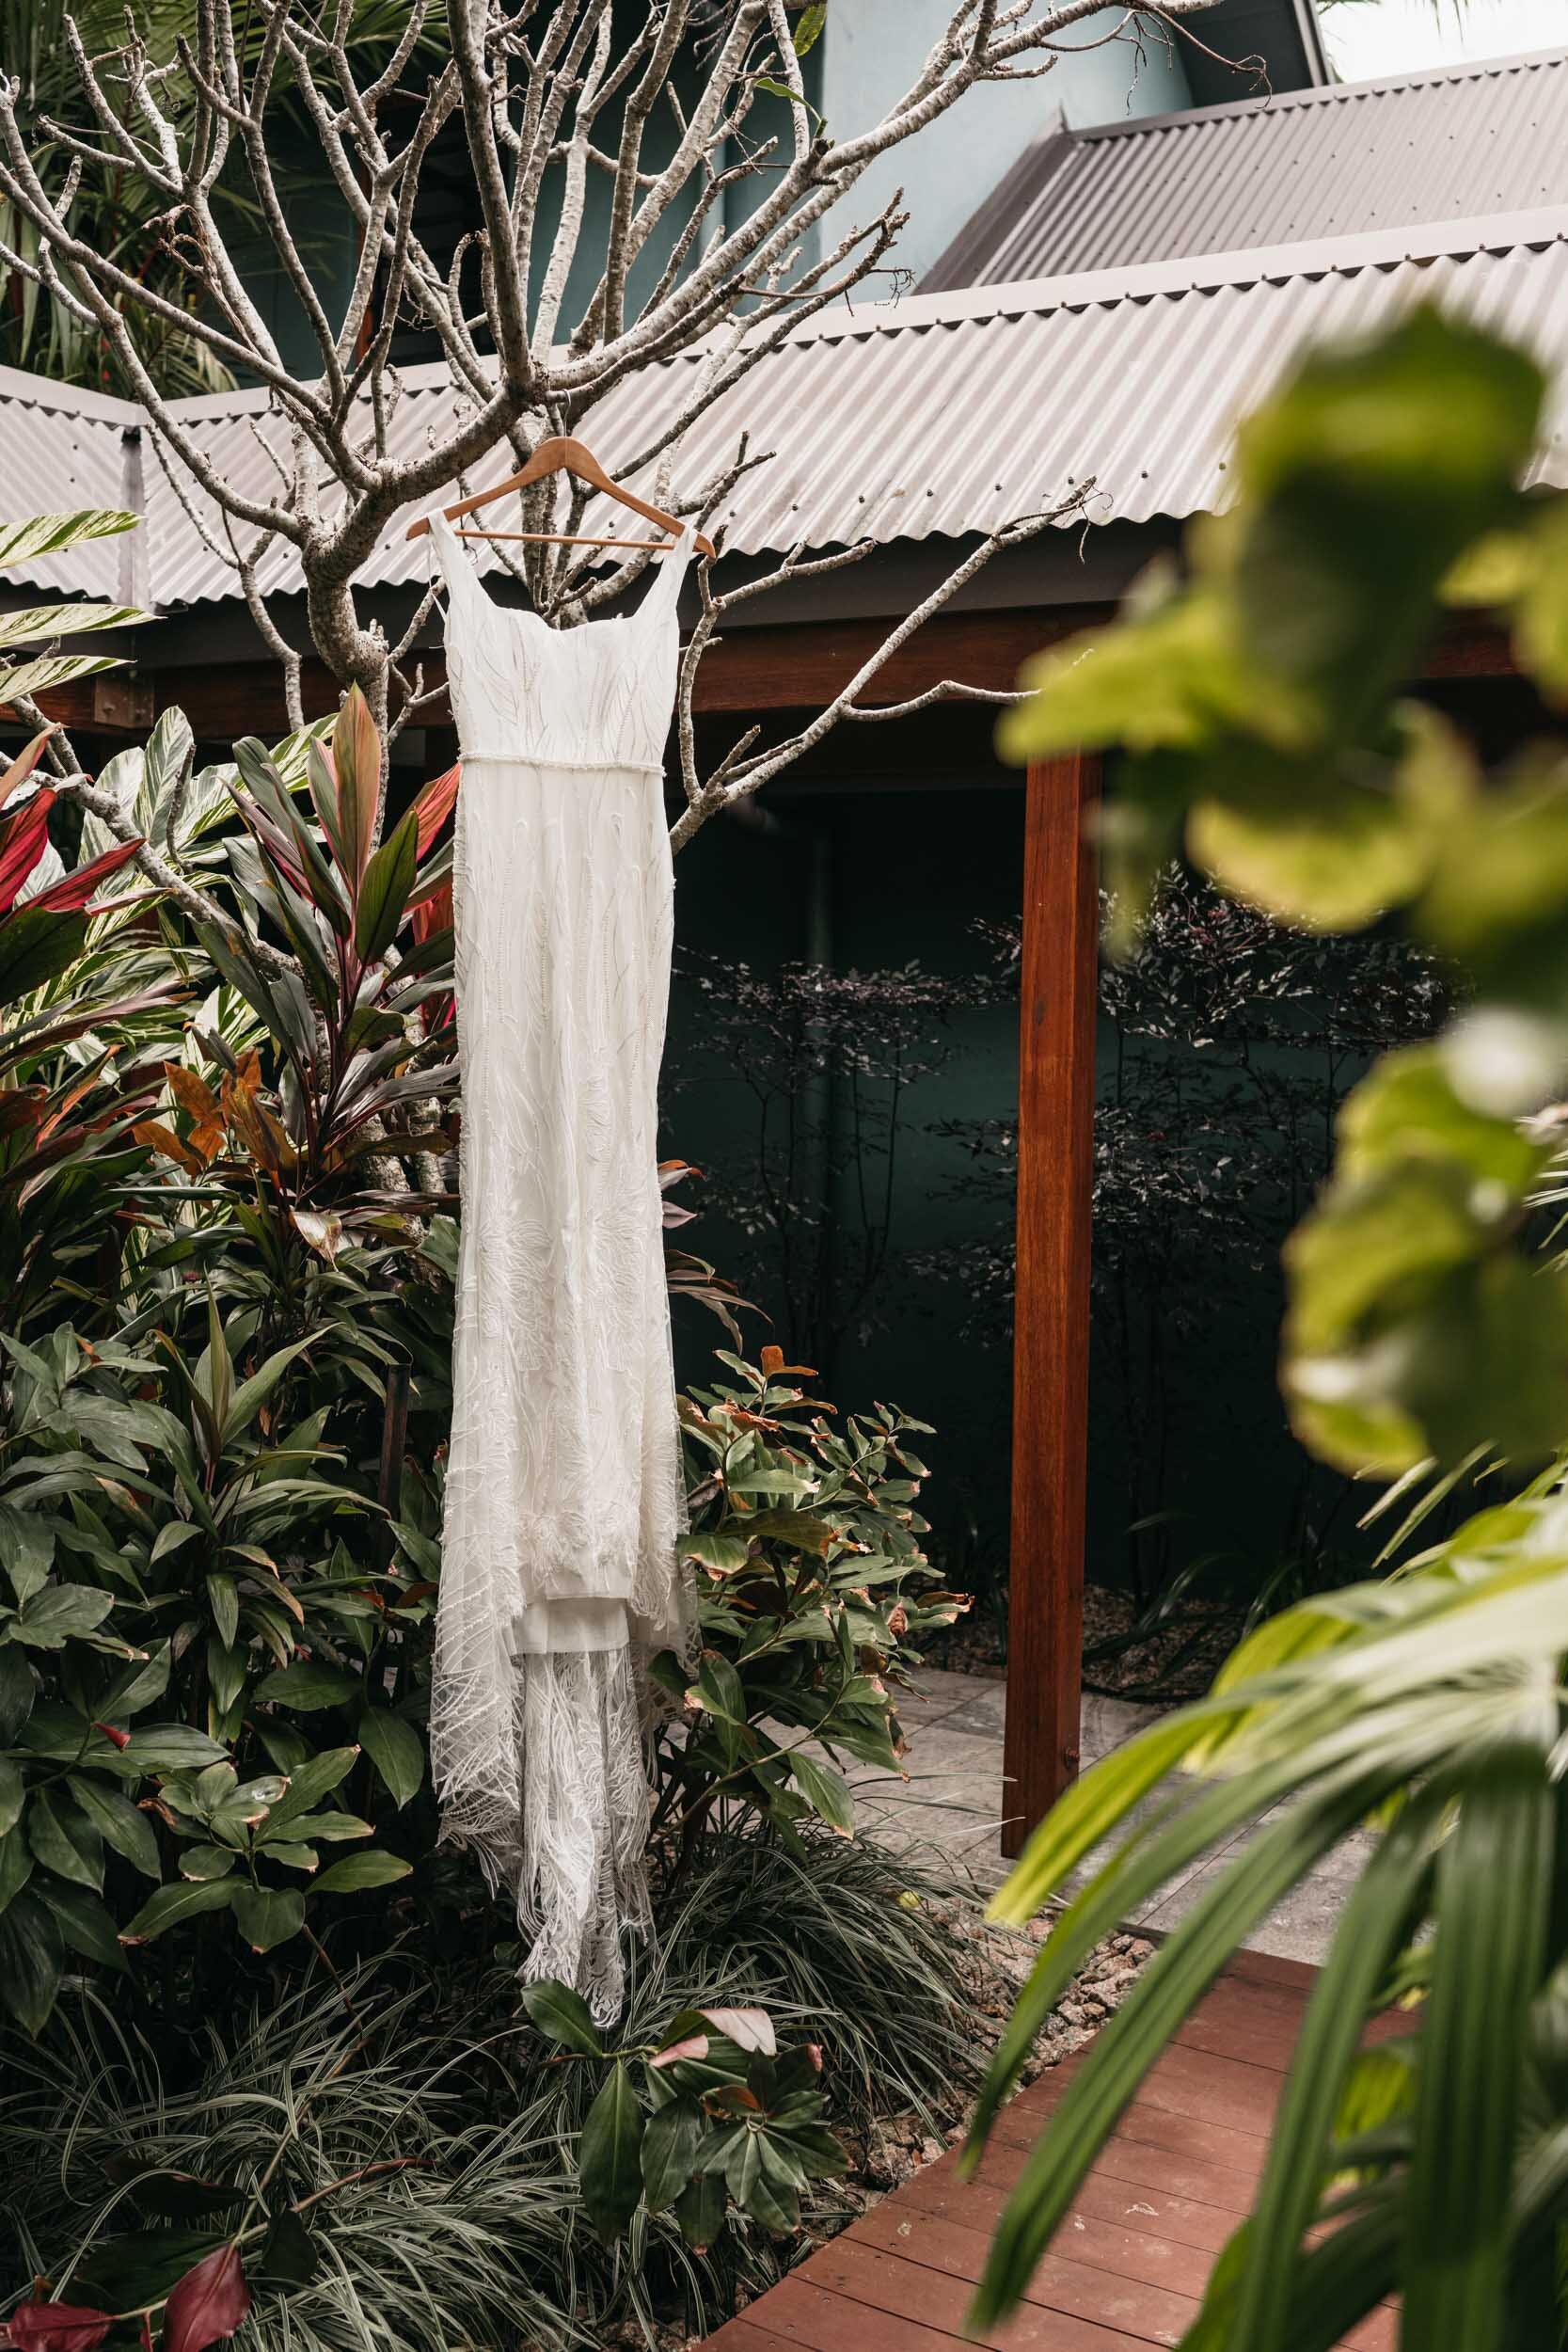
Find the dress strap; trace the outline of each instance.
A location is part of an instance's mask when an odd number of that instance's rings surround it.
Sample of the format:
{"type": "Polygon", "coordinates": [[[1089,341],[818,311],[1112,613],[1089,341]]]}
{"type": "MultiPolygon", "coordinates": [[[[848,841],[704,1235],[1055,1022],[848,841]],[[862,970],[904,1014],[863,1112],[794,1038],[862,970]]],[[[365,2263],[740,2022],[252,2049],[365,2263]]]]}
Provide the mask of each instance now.
{"type": "Polygon", "coordinates": [[[643,600],[642,609],[651,609],[661,613],[673,612],[677,606],[681,585],[689,564],[695,538],[694,527],[688,523],[681,526],[677,536],[670,551],[658,559],[656,577],[643,600]]]}
{"type": "Polygon", "coordinates": [[[462,542],[445,515],[436,509],[430,517],[429,540],[433,554],[433,577],[437,570],[446,586],[451,603],[468,612],[490,599],[462,542]]]}

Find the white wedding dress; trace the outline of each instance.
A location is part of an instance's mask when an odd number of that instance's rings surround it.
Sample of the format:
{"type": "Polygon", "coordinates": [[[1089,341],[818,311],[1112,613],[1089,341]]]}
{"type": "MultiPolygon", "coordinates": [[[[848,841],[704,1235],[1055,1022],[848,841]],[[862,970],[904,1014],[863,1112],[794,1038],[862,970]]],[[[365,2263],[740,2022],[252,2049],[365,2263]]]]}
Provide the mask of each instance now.
{"type": "Polygon", "coordinates": [[[437,516],[431,531],[448,590],[447,659],[463,765],[453,865],[457,1023],[464,1080],[453,1419],[447,1483],[431,1726],[433,1770],[448,1836],[474,1848],[493,1885],[509,1884],[530,1948],[524,1975],[570,1982],[607,2023],[624,1996],[623,1935],[649,1923],[644,1855],[649,1820],[638,1658],[684,1640],[676,1547],[684,1519],[657,1163],[657,1086],[666,1019],[673,932],[673,874],[662,792],[662,756],[677,675],[677,596],[691,541],[686,532],[630,614],[558,631],[529,611],[495,604],[451,527],[437,516]]]}

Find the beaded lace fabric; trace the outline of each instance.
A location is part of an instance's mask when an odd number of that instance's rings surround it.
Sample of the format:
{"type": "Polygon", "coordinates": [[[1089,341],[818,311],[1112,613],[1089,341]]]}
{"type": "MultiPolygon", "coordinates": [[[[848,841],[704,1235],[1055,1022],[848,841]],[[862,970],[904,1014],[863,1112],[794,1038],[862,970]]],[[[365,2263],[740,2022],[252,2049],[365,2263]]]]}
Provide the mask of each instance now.
{"type": "Polygon", "coordinates": [[[676,600],[691,541],[686,532],[631,614],[557,631],[533,613],[495,604],[449,523],[435,516],[431,532],[448,589],[447,657],[463,763],[453,863],[457,1022],[464,1079],[453,1418],[447,1486],[430,1739],[445,1836],[474,1848],[493,1885],[511,1887],[529,1950],[524,1976],[562,1978],[608,2023],[622,2004],[625,1935],[650,1923],[644,1864],[650,1804],[641,1740],[639,1660],[686,1639],[675,1551],[684,1516],[657,1164],[657,1085],[666,1021],[673,933],[673,874],[662,792],[662,758],[679,655],[676,600]]]}

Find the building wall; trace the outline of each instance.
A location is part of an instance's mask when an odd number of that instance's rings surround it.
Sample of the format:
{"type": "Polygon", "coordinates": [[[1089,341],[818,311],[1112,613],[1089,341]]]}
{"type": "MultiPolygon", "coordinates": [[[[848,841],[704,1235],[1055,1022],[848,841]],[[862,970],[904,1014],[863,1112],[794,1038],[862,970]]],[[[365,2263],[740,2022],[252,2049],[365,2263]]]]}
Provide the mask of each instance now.
{"type": "MultiPolygon", "coordinates": [[[[1127,16],[1123,8],[1109,8],[1077,25],[1065,38],[1060,60],[1047,75],[972,89],[948,114],[874,164],[819,231],[830,245],[845,225],[874,216],[901,188],[911,217],[895,258],[919,278],[929,268],[1025,148],[1063,121],[1072,128],[1182,108],[1192,102],[1182,62],[1160,39],[1145,35],[1142,44],[1104,37],[1127,16]]],[[[835,137],[853,135],[874,124],[911,84],[951,13],[950,0],[856,0],[831,7],[821,40],[821,108],[835,137]]]]}

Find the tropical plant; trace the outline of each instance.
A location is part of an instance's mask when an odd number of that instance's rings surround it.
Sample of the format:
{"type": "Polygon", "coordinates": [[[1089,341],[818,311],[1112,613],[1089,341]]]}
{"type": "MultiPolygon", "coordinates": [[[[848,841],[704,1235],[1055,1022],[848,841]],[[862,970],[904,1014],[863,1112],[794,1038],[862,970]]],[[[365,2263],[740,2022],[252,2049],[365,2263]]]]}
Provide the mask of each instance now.
{"type": "MultiPolygon", "coordinates": [[[[154,617],[132,606],[98,602],[56,601],[44,605],[24,606],[0,615],[0,702],[10,703],[121,665],[123,656],[67,654],[54,650],[60,638],[147,625],[154,617]],[[31,653],[24,649],[40,644],[52,649],[31,653]]],[[[142,517],[120,510],[84,510],[67,514],[38,514],[19,522],[0,525],[0,571],[59,554],[83,542],[123,533],[136,528],[142,517]]]]}
{"type": "Polygon", "coordinates": [[[570,2319],[572,2186],[553,2123],[547,2075],[509,2073],[497,2054],[430,2030],[427,1986],[373,1982],[361,1970],[334,1984],[323,1975],[284,1997],[210,2025],[191,2079],[174,2074],[168,2050],[89,1994],[71,2006],[46,2044],[13,2053],[0,2121],[8,2163],[8,2269],[50,2283],[12,2308],[0,2338],[22,2352],[90,2352],[146,2344],[156,2322],[166,2352],[192,2352],[229,2336],[247,2318],[309,2352],[378,2337],[432,2352],[523,2326],[533,2342],[586,2346],[589,2333],[570,2319]]]}
{"type": "Polygon", "coordinates": [[[5,2006],[31,2032],[43,2026],[71,1950],[119,1970],[124,1951],[207,1911],[230,1912],[245,1944],[261,1952],[301,1928],[306,1900],[404,1875],[408,1863],[382,1850],[358,1851],[317,1872],[321,1844],[369,1838],[372,1828],[333,1796],[363,1753],[399,1806],[423,1777],[423,1743],[394,1710],[374,1704],[375,1681],[326,1661],[349,1653],[361,1667],[398,1636],[398,1584],[357,1567],[328,1524],[364,1518],[366,1500],[340,1479],[318,1426],[265,1437],[259,1429],[298,1344],[240,1378],[214,1303],[207,1348],[193,1365],[166,1333],[161,1351],[83,1342],[60,1324],[35,1349],[10,1339],[8,1440],[0,1463],[0,1547],[13,1599],[0,1615],[1,1876],[5,2006]],[[292,1719],[346,1707],[357,1737],[313,1754],[292,1719]],[[177,1720],[139,1721],[169,1696],[173,1677],[177,1720]],[[183,1413],[156,1399],[170,1385],[183,1413]],[[372,1604],[388,1581],[391,1606],[372,1604]]]}
{"type": "Polygon", "coordinates": [[[1522,496],[1544,395],[1538,369],[1506,344],[1422,310],[1377,344],[1316,357],[1241,436],[1234,510],[1195,536],[1191,567],[1105,636],[1044,658],[1004,733],[1015,755],[1081,743],[1129,748],[1106,841],[1128,906],[1179,845],[1225,888],[1311,930],[1360,929],[1402,905],[1420,942],[1461,966],[1474,997],[1435,1041],[1386,1056],[1345,1104],[1334,1177],[1289,1247],[1284,1384],[1304,1441],[1348,1470],[1431,1490],[1487,1449],[1514,1470],[1549,1466],[1386,1582],[1307,1601],[1254,1632],[1204,1701],[1166,1718],[1087,1775],[1047,1819],[997,1901],[999,1916],[1026,1917],[1139,1802],[1162,1788],[1167,1799],[1069,1901],[1047,1942],[988,2085],[976,2130],[981,2139],[1040,2018],[1097,1934],[1210,1848],[1257,1825],[1173,1931],[1072,2078],[1005,2213],[974,2314],[988,2328],[1010,2307],[1147,2068],[1240,1943],[1320,1856],[1366,1821],[1377,1835],[1310,2002],[1250,2221],[1224,2255],[1188,2344],[1242,2352],[1326,2347],[1395,2292],[1406,2352],[1517,2352],[1560,2340],[1558,2263],[1568,2201],[1568,2096],[1560,2056],[1568,1931],[1561,1664],[1568,1644],[1562,1455],[1568,1436],[1568,1279],[1531,1225],[1555,1132],[1531,1120],[1568,1075],[1568,751],[1542,741],[1487,778],[1472,747],[1433,710],[1400,694],[1446,598],[1486,602],[1511,620],[1517,657],[1550,697],[1568,691],[1568,501],[1522,496]],[[1413,2012],[1402,2041],[1363,2047],[1369,2018],[1401,1999],[1413,2012]]]}
{"type": "Polygon", "coordinates": [[[927,1525],[912,1506],[927,1470],[908,1443],[929,1427],[882,1406],[833,1431],[827,1417],[834,1410],[798,1385],[814,1375],[765,1347],[759,1366],[720,1350],[729,1382],[678,1400],[689,1461],[688,1498],[692,1525],[684,1546],[698,1579],[702,1652],[693,1676],[673,1652],[654,1661],[653,1675],[683,1709],[678,1727],[660,1742],[661,1787],[654,1825],[688,1849],[711,1815],[738,1829],[755,1816],[798,1851],[795,1824],[815,1815],[846,1838],[854,1833],[853,1795],[839,1765],[844,1757],[897,1775],[904,1745],[897,1711],[922,1633],[952,1622],[968,1599],[943,1591],[919,1546],[927,1525]]]}
{"type": "MultiPolygon", "coordinates": [[[[465,1934],[330,1973],[315,1961],[284,1991],[253,1985],[186,2039],[152,2006],[137,2017],[117,1988],[71,1983],[41,2041],[6,2040],[0,2108],[0,2276],[35,2281],[9,2314],[10,2342],[47,2352],[49,2327],[103,2326],[40,2317],[38,2304],[131,2315],[99,2340],[128,2352],[182,2273],[231,2248],[238,2283],[253,2299],[252,2327],[309,2352],[381,2338],[433,2352],[516,2330],[553,2352],[605,2344],[614,2318],[629,2312],[647,2336],[676,2312],[698,2333],[775,2280],[793,2249],[773,2225],[727,2195],[705,2251],[687,2244],[676,2210],[642,2194],[626,2228],[604,2240],[589,2205],[584,2125],[617,2061],[581,2051],[517,2011],[515,1946],[490,1945],[477,1916],[465,1934]]],[[[707,1836],[654,1943],[631,1956],[626,2013],[616,2032],[656,2154],[651,2103],[674,2065],[650,2069],[680,2012],[738,2011],[738,2029],[798,2048],[803,2100],[823,2100],[825,2121],[796,2114],[811,2180],[801,2208],[816,2227],[832,2229],[850,2207],[835,2147],[911,2108],[927,2130],[948,2122],[977,2065],[967,1999],[976,1950],[942,1925],[941,1889],[921,1862],[815,1830],[798,1861],[776,1840],[707,1836]]],[[[698,2102],[710,2145],[718,2118],[761,2114],[705,2078],[675,2095],[698,2102]]],[[[753,2058],[704,2018],[710,2057],[729,2065],[736,2097],[753,2058]]],[[[773,2119],[787,2128],[774,2074],[773,2119]]]]}
{"type": "Polygon", "coordinates": [[[823,2122],[822,2052],[809,2042],[781,2055],[772,2021],[761,2008],[705,2006],[679,2010],[650,2041],[627,2046],[605,2039],[579,1995],[556,1980],[542,1980],[525,1989],[524,2004],[539,2031],[572,2058],[609,2065],[582,2124],[578,2149],[579,2191],[589,2218],[607,2244],[625,2234],[638,2210],[673,2213],[687,2244],[704,2253],[722,2227],[728,2201],[770,2233],[792,2236],[800,2225],[800,2196],[810,2182],[837,2177],[847,2166],[841,2143],[823,2122]]]}
{"type": "MultiPolygon", "coordinates": [[[[186,902],[100,906],[6,1050],[30,1052],[40,1104],[63,1099],[97,1123],[55,1182],[52,1216],[22,1219],[15,1289],[31,1320],[6,1337],[0,1449],[0,1560],[11,1587],[0,1631],[6,1762],[0,2000],[32,2032],[46,2021],[73,1949],[114,1968],[144,1943],[171,1949],[162,1997],[182,2014],[198,2010],[231,1961],[216,1915],[255,1956],[324,1933],[354,1896],[429,1864],[436,1826],[424,1745],[456,1246],[450,1184],[451,1099],[450,850],[436,846],[459,787],[455,770],[428,786],[374,850],[383,748],[356,692],[333,724],[195,773],[189,726],[174,712],[99,779],[110,815],[88,824],[158,843],[201,888],[186,902]],[[87,1009],[82,976],[124,970],[141,990],[87,1009]],[[63,1285],[90,1251],[92,1279],[63,1285]]],[[[711,1818],[736,1824],[759,1810],[782,1836],[814,1812],[847,1834],[851,1804],[834,1753],[897,1771],[895,1699],[912,1632],[953,1613],[919,1552],[911,1423],[883,1410],[836,1435],[771,1350],[761,1370],[724,1359],[736,1382],[685,1404],[705,1651],[694,1680],[660,1662],[683,1709],[665,1743],[658,1834],[688,1862],[711,1818]]],[[[736,1295],[702,1260],[673,1252],[671,1287],[735,1322],[736,1295]]],[[[474,1916],[475,1889],[447,1869],[422,1868],[415,1902],[474,1916]]],[[[97,829],[85,836],[79,891],[103,865],[97,829]]],[[[664,1169],[669,1223],[687,1220],[671,1195],[688,1169],[664,1169]]],[[[27,859],[43,840],[47,805],[24,836],[27,859]]]]}

